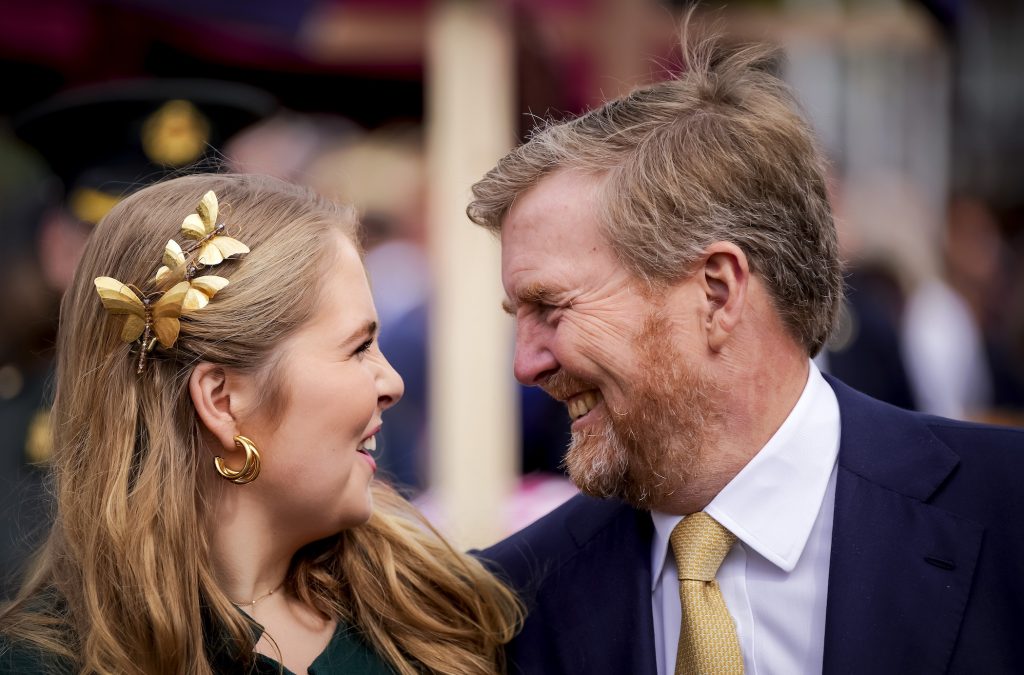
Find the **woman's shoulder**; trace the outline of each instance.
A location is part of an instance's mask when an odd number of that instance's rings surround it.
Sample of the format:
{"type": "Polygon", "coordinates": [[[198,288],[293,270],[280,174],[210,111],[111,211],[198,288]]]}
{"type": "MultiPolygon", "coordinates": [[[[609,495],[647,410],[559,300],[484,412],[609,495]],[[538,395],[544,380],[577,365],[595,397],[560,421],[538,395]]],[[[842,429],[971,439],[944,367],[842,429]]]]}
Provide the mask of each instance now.
{"type": "Polygon", "coordinates": [[[24,599],[15,602],[5,613],[0,631],[0,675],[19,673],[61,674],[78,672],[73,659],[65,655],[68,635],[66,630],[62,629],[64,618],[65,604],[57,592],[50,587],[36,591],[24,599]]]}
{"type": "Polygon", "coordinates": [[[0,634],[0,675],[24,675],[30,673],[61,675],[75,673],[76,669],[70,659],[48,652],[36,645],[0,634]]]}

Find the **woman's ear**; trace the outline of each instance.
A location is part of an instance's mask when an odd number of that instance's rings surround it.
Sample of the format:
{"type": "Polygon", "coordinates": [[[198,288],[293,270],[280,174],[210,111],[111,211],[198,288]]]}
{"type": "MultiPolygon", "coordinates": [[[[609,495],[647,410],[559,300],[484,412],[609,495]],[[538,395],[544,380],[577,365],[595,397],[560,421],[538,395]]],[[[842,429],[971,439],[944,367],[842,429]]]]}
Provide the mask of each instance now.
{"type": "Polygon", "coordinates": [[[234,436],[240,433],[238,429],[237,413],[240,408],[240,397],[233,391],[235,383],[223,366],[201,361],[194,367],[189,380],[189,389],[194,408],[205,429],[225,448],[230,449],[234,447],[234,436]]]}

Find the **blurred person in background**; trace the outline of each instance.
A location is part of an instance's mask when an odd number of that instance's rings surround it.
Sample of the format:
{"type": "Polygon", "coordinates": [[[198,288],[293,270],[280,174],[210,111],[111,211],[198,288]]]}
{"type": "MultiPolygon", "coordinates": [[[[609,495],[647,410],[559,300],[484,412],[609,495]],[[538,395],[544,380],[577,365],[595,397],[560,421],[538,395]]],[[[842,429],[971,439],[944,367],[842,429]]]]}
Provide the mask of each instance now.
{"type": "Polygon", "coordinates": [[[305,182],[327,197],[355,205],[360,212],[366,256],[365,262],[382,327],[381,343],[406,383],[403,405],[391,413],[390,421],[380,437],[380,469],[400,486],[416,494],[428,485],[428,319],[432,280],[425,245],[425,183],[421,133],[417,127],[398,125],[382,127],[356,136],[318,155],[305,172],[305,182]]]}
{"type": "Polygon", "coordinates": [[[225,147],[226,161],[233,172],[262,174],[301,184],[308,184],[314,179],[310,167],[322,157],[358,140],[364,132],[358,125],[343,116],[332,114],[308,114],[286,109],[282,109],[266,119],[251,126],[232,137],[225,147]]]}
{"type": "Polygon", "coordinates": [[[908,209],[907,204],[893,205],[890,201],[904,202],[913,194],[900,187],[904,182],[889,178],[880,183],[885,186],[879,191],[879,181],[857,181],[844,191],[841,187],[845,182],[838,175],[830,174],[829,187],[844,274],[844,293],[835,328],[820,353],[813,359],[822,372],[830,374],[856,389],[877,399],[907,409],[916,409],[916,403],[902,356],[900,326],[905,303],[902,273],[909,266],[904,263],[906,242],[900,240],[915,229],[902,219],[908,209]],[[903,233],[901,237],[890,236],[893,230],[903,233]],[[879,201],[886,206],[877,208],[879,201]]]}
{"type": "Polygon", "coordinates": [[[270,114],[277,105],[267,93],[244,85],[202,80],[133,80],[71,89],[24,112],[14,120],[14,132],[49,166],[54,176],[18,196],[23,207],[3,228],[12,245],[4,247],[0,279],[15,298],[0,308],[5,337],[0,355],[0,389],[6,381],[6,394],[0,391],[0,479],[4,487],[0,503],[0,597],[9,596],[16,586],[15,573],[46,527],[48,504],[42,479],[51,453],[50,401],[53,349],[59,299],[69,284],[80,254],[95,223],[125,195],[164,176],[200,167],[221,165],[219,148],[238,131],[270,114]]]}
{"type": "Polygon", "coordinates": [[[119,202],[95,227],[63,303],[58,341],[52,465],[57,503],[54,528],[17,601],[0,612],[0,673],[44,672],[191,673],[438,673],[487,675],[501,671],[501,647],[517,629],[520,611],[514,596],[474,559],[453,550],[390,485],[376,479],[373,455],[384,412],[402,397],[402,381],[378,349],[378,320],[361,260],[355,213],[302,188],[269,177],[235,174],[186,176],[148,187],[119,202]]]}
{"type": "Polygon", "coordinates": [[[683,48],[686,68],[678,78],[643,87],[578,118],[541,128],[474,185],[469,217],[501,237],[502,279],[516,331],[515,375],[564,402],[574,421],[566,465],[583,494],[523,531],[483,552],[521,592],[528,610],[525,627],[508,648],[511,669],[526,673],[799,673],[1014,672],[1024,658],[1016,627],[1024,602],[1019,562],[1024,556],[1021,522],[1024,431],[968,424],[913,413],[882,403],[820,373],[812,361],[834,329],[843,285],[836,232],[825,188],[824,161],[768,50],[759,47],[731,48],[713,40],[683,48]]]}
{"type": "Polygon", "coordinates": [[[904,348],[909,369],[923,411],[950,417],[1024,425],[1024,376],[1011,347],[999,327],[1008,325],[1013,306],[1005,301],[1012,284],[1011,253],[992,211],[982,200],[965,195],[958,195],[950,200],[941,248],[944,272],[922,282],[910,296],[904,318],[904,348]]]}

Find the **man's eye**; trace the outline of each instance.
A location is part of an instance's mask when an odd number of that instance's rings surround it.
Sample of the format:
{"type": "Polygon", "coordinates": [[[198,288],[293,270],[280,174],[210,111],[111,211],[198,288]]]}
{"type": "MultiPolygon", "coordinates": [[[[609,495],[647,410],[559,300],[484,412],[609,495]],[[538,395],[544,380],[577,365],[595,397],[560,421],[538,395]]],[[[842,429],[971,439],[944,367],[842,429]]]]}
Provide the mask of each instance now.
{"type": "Polygon", "coordinates": [[[537,309],[539,317],[546,321],[551,321],[558,318],[561,314],[562,307],[560,306],[548,304],[540,304],[537,309]]]}

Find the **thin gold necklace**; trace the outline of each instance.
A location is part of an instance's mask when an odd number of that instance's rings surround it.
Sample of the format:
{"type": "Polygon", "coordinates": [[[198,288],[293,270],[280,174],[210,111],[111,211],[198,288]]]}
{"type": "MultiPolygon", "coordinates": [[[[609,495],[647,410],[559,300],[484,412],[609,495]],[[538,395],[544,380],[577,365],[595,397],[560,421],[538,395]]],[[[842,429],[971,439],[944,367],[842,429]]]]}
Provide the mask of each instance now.
{"type": "Polygon", "coordinates": [[[231,603],[241,608],[245,607],[249,607],[250,609],[254,609],[257,603],[270,596],[283,587],[284,583],[283,580],[278,586],[264,594],[248,602],[238,602],[231,600],[231,603]]]}

